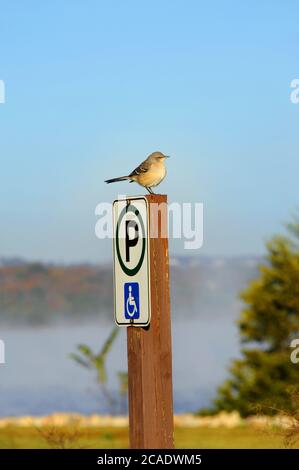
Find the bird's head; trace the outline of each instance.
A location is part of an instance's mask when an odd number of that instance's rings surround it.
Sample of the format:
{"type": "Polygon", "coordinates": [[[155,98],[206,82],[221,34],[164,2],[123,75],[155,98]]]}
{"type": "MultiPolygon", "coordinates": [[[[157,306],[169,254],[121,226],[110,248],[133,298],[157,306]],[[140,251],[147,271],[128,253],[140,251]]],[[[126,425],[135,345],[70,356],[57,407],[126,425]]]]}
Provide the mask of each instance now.
{"type": "Polygon", "coordinates": [[[161,152],[157,151],[158,152],[153,152],[148,158],[153,161],[155,161],[164,162],[165,160],[166,159],[171,157],[165,155],[161,152]]]}

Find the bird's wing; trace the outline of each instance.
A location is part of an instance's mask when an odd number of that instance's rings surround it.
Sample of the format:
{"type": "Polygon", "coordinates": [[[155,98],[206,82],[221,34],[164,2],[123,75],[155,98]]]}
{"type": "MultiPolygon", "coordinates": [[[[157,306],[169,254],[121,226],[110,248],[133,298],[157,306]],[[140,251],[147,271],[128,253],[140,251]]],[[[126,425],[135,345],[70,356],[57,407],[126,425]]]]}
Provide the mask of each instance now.
{"type": "Polygon", "coordinates": [[[136,168],[131,172],[129,176],[136,176],[142,173],[146,173],[149,169],[150,167],[150,163],[146,160],[145,160],[136,168]]]}

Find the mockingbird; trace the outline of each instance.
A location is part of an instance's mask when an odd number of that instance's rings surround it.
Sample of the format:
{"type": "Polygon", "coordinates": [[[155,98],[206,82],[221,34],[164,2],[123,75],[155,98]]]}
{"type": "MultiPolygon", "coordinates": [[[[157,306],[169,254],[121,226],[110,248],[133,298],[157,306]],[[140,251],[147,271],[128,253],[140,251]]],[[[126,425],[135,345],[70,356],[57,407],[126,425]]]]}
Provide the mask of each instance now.
{"type": "Polygon", "coordinates": [[[144,161],[135,169],[127,176],[124,176],[111,179],[105,181],[107,184],[112,183],[120,181],[129,180],[130,183],[135,182],[144,187],[150,192],[148,193],[154,194],[151,188],[156,186],[160,184],[165,177],[167,173],[166,168],[164,163],[165,159],[169,157],[160,152],[154,152],[148,156],[148,158],[144,161]]]}

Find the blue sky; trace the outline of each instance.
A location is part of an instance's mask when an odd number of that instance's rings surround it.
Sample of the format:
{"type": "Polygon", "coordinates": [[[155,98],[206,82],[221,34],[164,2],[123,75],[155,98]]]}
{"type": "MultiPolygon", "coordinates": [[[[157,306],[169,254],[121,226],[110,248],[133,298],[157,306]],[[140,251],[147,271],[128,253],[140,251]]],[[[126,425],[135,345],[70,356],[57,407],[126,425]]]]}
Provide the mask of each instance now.
{"type": "MultiPolygon", "coordinates": [[[[111,200],[119,193],[141,194],[140,188],[127,183],[106,186],[102,180],[129,172],[152,151],[160,150],[173,157],[168,163],[168,177],[159,190],[168,194],[170,201],[199,201],[204,203],[204,245],[199,253],[217,255],[262,254],[266,239],[281,228],[298,206],[298,179],[299,169],[298,146],[299,106],[290,102],[290,82],[299,76],[298,54],[299,34],[298,24],[299,6],[297,1],[220,1],[212,2],[190,1],[60,1],[42,2],[0,1],[0,78],[6,83],[6,103],[0,106],[0,214],[1,220],[0,255],[69,262],[83,260],[99,262],[111,258],[111,241],[96,240],[94,233],[95,219],[94,210],[98,202],[111,200]]],[[[183,254],[182,244],[171,242],[171,252],[183,254]]]]}

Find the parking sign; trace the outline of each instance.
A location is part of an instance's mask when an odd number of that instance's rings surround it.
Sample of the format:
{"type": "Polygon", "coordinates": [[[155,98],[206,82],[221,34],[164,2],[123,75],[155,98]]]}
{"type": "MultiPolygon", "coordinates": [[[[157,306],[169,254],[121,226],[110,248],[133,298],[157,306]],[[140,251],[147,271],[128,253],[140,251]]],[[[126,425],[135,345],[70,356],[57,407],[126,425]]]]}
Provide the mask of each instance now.
{"type": "Polygon", "coordinates": [[[145,326],[149,324],[150,320],[150,267],[149,244],[148,202],[145,197],[140,196],[116,200],[113,204],[113,227],[114,235],[113,244],[114,266],[114,296],[115,320],[118,325],[124,325],[145,326]]]}

